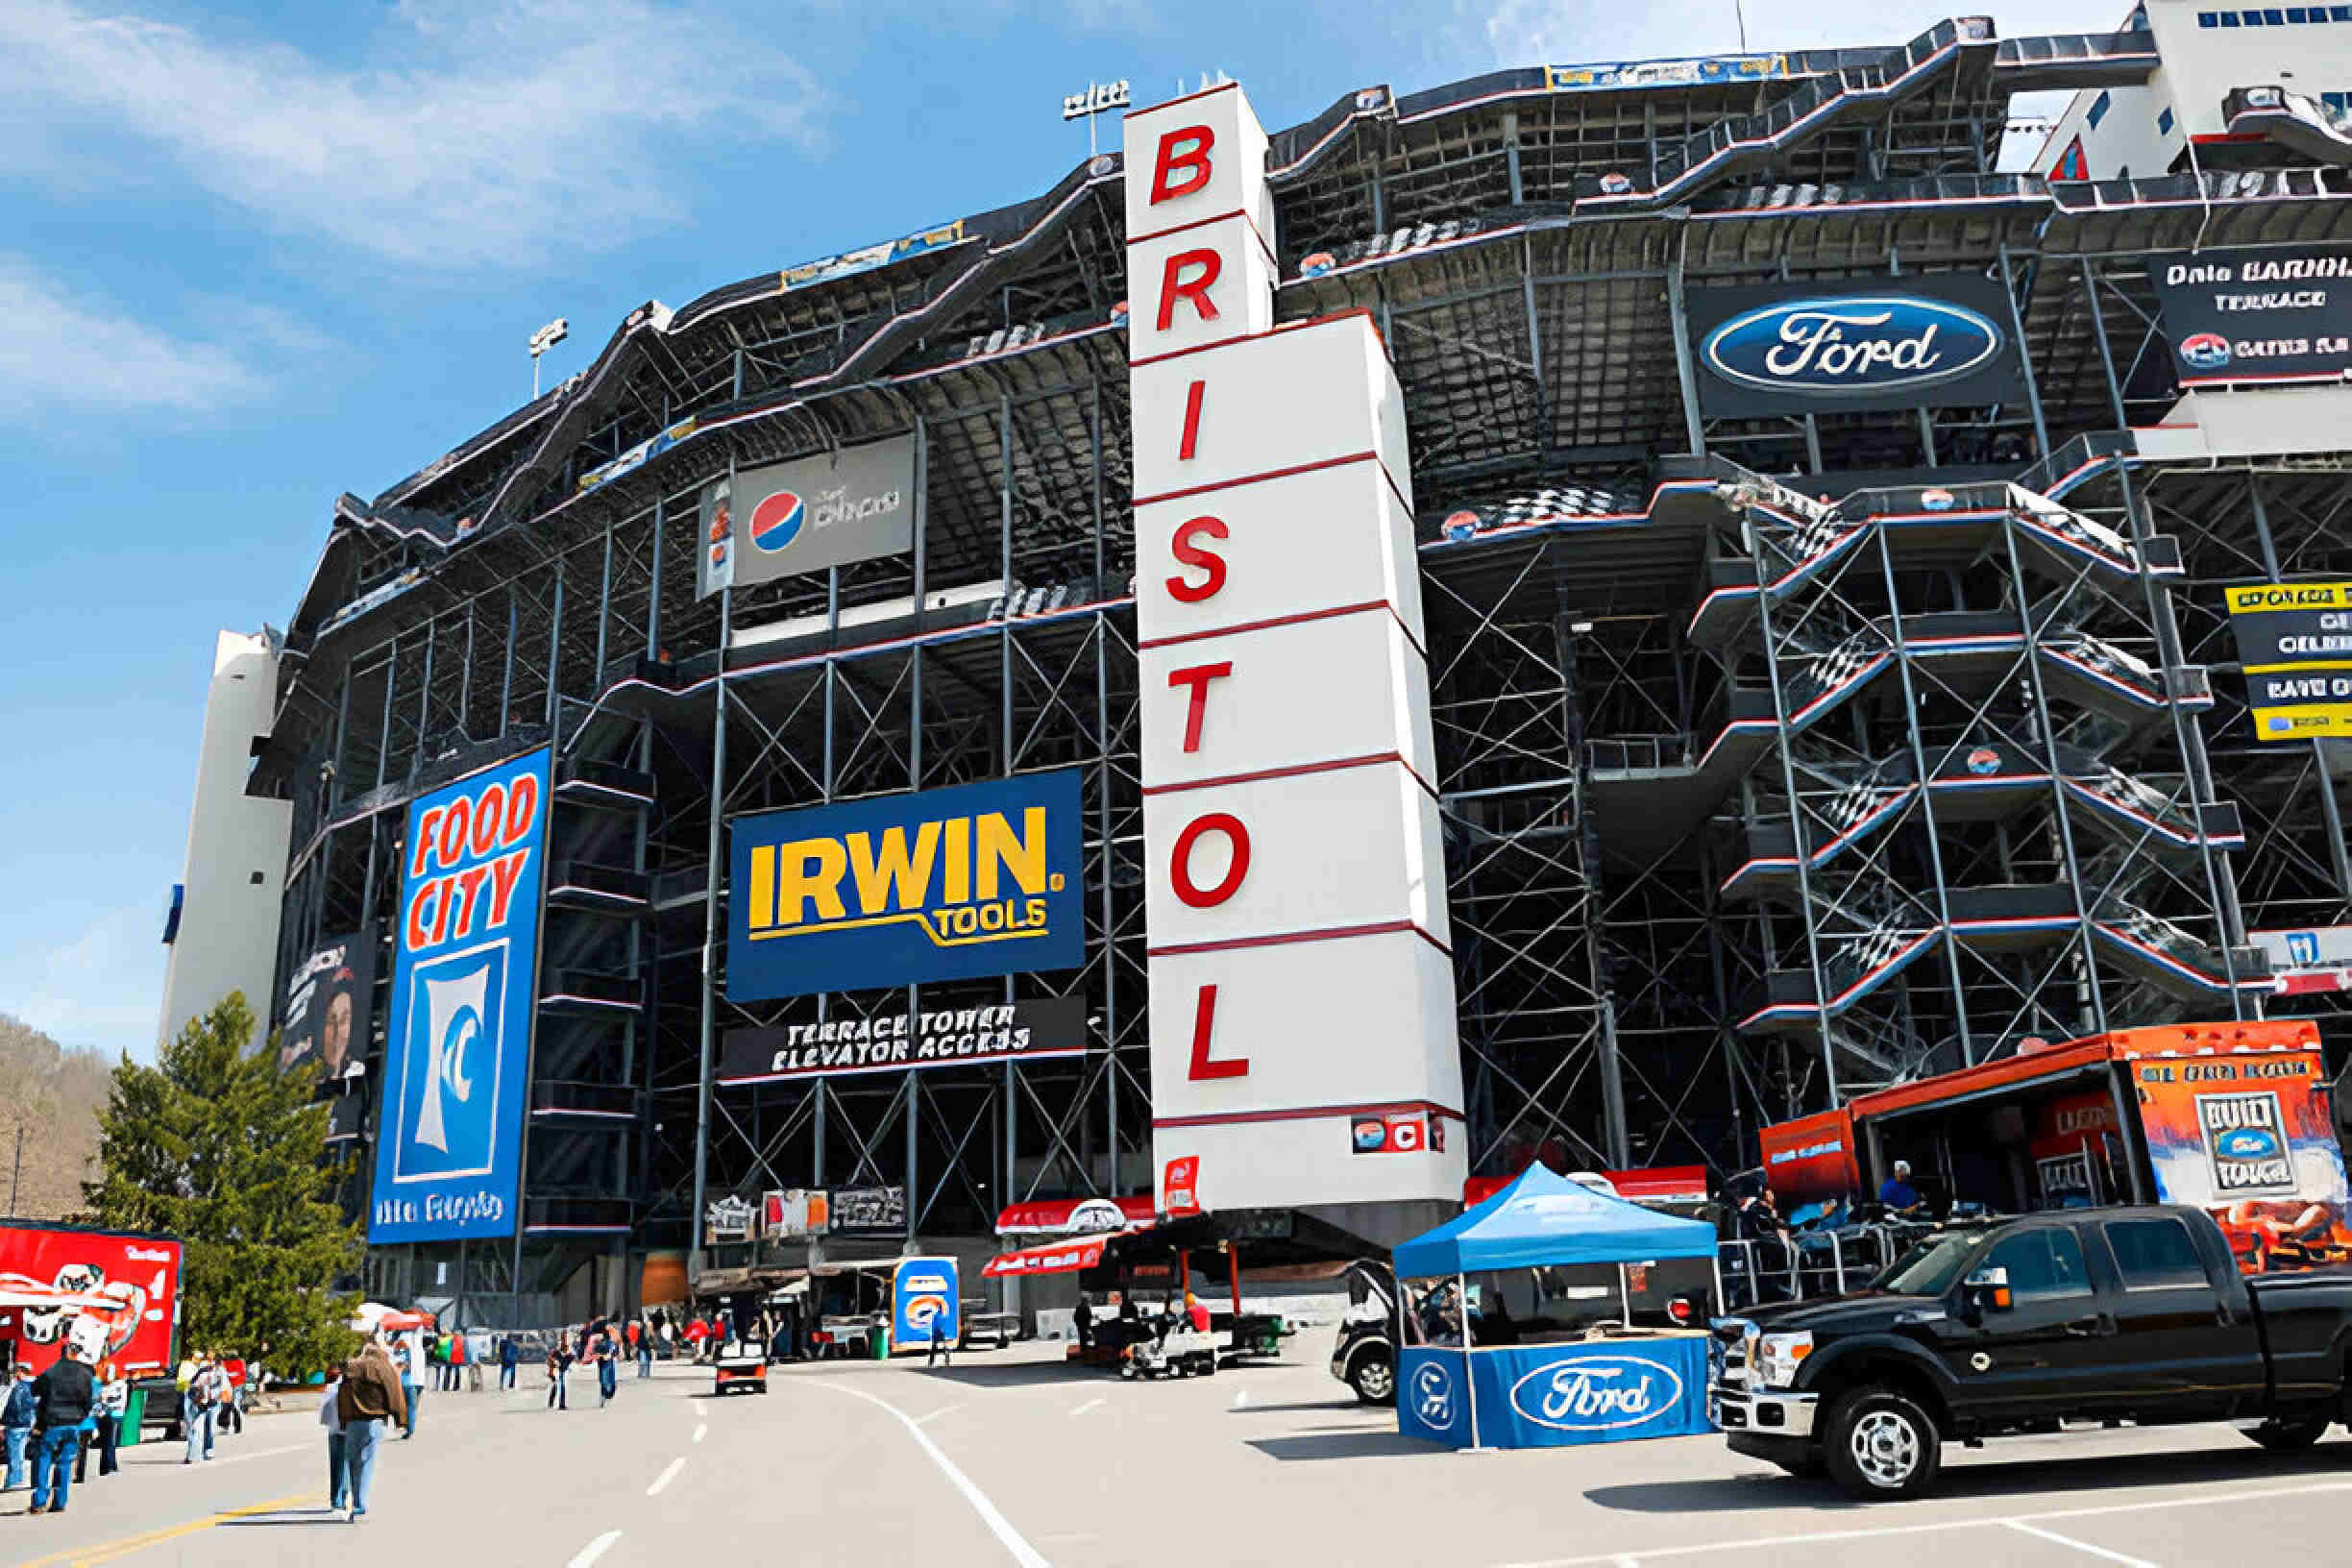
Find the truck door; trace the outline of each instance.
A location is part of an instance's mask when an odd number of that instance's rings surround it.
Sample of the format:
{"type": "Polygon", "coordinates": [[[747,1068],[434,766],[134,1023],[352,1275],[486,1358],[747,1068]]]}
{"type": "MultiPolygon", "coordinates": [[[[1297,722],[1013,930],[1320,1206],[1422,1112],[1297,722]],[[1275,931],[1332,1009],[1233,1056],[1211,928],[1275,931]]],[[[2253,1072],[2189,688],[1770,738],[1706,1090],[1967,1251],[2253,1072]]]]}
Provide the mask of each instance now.
{"type": "Polygon", "coordinates": [[[2108,1295],[2117,1328],[2109,1346],[2109,1373],[2118,1387],[2130,1389],[2130,1402],[2139,1411],[2167,1417],[2221,1416],[2259,1405],[2265,1390],[2264,1356],[2250,1311],[2233,1304],[2242,1293],[2218,1291],[2186,1224],[2169,1213],[2147,1213],[2097,1222],[2119,1287],[2108,1295]]]}
{"type": "MultiPolygon", "coordinates": [[[[1949,1371],[1988,1417],[2023,1418],[2097,1414],[2110,1396],[2096,1342],[2112,1331],[2075,1232],[2065,1224],[2027,1225],[2006,1234],[1970,1268],[1968,1279],[2006,1278],[2010,1305],[2002,1307],[1987,1302],[1988,1287],[1972,1291],[1981,1305],[1969,1309],[1974,1322],[1956,1312],[1944,1327],[1941,1353],[1949,1371]]],[[[1965,1299],[1972,1290],[1964,1284],[1959,1294],[1965,1299]]]]}

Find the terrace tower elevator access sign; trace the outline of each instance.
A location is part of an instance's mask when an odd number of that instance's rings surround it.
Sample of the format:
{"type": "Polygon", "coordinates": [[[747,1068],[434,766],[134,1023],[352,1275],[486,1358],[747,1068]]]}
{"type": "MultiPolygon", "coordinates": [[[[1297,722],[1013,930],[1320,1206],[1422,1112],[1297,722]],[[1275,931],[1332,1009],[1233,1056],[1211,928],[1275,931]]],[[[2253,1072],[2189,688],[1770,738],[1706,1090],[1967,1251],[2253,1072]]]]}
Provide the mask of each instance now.
{"type": "Polygon", "coordinates": [[[1379,331],[1362,311],[1274,327],[1275,213],[1265,176],[1267,141],[1241,90],[1230,84],[1129,115],[1125,128],[1134,459],[1155,1162],[1163,1209],[1179,1184],[1208,1210],[1458,1199],[1465,1168],[1460,1070],[1403,402],[1379,331]],[[1362,1158],[1353,1133],[1359,1122],[1396,1115],[1422,1131],[1362,1158]]]}

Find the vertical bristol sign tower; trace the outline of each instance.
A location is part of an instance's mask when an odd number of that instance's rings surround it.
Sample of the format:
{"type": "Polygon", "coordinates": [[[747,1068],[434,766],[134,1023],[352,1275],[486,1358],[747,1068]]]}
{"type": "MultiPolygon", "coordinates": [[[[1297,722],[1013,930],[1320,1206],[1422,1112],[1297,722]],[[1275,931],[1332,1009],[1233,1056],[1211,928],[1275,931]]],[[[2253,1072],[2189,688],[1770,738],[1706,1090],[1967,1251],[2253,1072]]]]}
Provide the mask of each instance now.
{"type": "Polygon", "coordinates": [[[1275,233],[1264,134],[1238,86],[1229,84],[1129,115],[1124,140],[1155,1160],[1162,1206],[1223,1209],[1458,1201],[1465,1169],[1461,1079],[1406,434],[1401,393],[1375,324],[1363,311],[1275,326],[1275,233]]]}

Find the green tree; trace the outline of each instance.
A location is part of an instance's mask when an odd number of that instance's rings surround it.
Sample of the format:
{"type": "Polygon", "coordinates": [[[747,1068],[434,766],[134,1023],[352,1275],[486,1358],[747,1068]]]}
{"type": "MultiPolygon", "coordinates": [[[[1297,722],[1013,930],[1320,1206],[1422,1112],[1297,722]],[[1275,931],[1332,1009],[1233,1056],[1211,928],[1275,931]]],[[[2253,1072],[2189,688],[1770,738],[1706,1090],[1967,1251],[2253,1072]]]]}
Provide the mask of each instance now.
{"type": "Polygon", "coordinates": [[[233,992],[208,1014],[190,1020],[151,1068],[125,1058],[115,1070],[100,1128],[101,1179],[84,1188],[92,1216],[106,1227],[172,1233],[184,1240],[183,1345],[253,1357],[266,1345],[271,1365],[286,1371],[316,1369],[345,1357],[356,1339],[348,1327],[355,1298],[333,1294],[331,1283],[356,1269],[363,1250],[357,1227],[345,1223],[330,1199],[331,1176],[321,1162],[330,1109],[309,1099],[317,1069],[281,1072],[274,1049],[247,1054],[254,1019],[242,994],[233,992]]]}

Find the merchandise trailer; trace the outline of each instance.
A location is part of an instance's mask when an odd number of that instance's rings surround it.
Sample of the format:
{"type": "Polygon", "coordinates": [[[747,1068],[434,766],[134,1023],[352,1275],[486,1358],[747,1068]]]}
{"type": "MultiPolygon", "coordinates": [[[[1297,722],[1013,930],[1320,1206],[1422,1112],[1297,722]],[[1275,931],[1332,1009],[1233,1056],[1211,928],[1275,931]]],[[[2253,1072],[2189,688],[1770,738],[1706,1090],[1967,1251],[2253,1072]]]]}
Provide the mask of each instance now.
{"type": "MultiPolygon", "coordinates": [[[[2224,596],[2230,586],[2352,576],[2350,347],[2332,376],[2188,375],[2161,287],[2167,255],[2325,257],[2352,243],[2352,138],[2313,115],[2248,110],[2204,159],[2090,182],[1995,171],[2013,93],[2145,89],[2160,63],[2157,33],[2000,39],[1983,18],[1947,21],[1896,47],[1506,72],[1404,96],[1370,86],[1270,139],[1281,321],[1369,311],[1405,395],[1471,1173],[1503,1177],[1540,1155],[1590,1167],[1754,1164],[1757,1126],[2051,1040],[2175,1020],[2312,1016],[2340,1061],[2343,993],[2286,980],[2274,934],[2350,925],[2340,741],[2258,733],[2224,596]]],[[[408,803],[498,759],[551,747],[545,877],[516,1239],[468,1247],[456,1277],[482,1293],[554,1291],[588,1257],[701,1246],[710,1204],[775,1189],[904,1188],[904,1237],[985,1237],[1007,1203],[1153,1189],[1122,159],[1101,154],[1032,201],[630,314],[589,368],[370,502],[346,495],[285,641],[278,714],[248,788],[294,802],[280,974],[333,934],[400,926],[408,803]],[[1075,769],[1082,793],[1083,964],[1052,971],[731,1001],[727,982],[728,826],[753,815],[1075,769]],[[906,548],[716,593],[710,486],[734,475],[888,440],[911,450],[906,548]],[[1053,999],[1082,1000],[1083,1048],[1042,1059],[716,1083],[729,1032],[1053,999]]],[[[458,1243],[378,1249],[376,1284],[396,1285],[458,1243]]],[[[381,1060],[393,965],[382,961],[367,1051],[381,1060]]],[[[368,1207],[365,1154],[347,1157],[353,1212],[368,1207]]]]}

